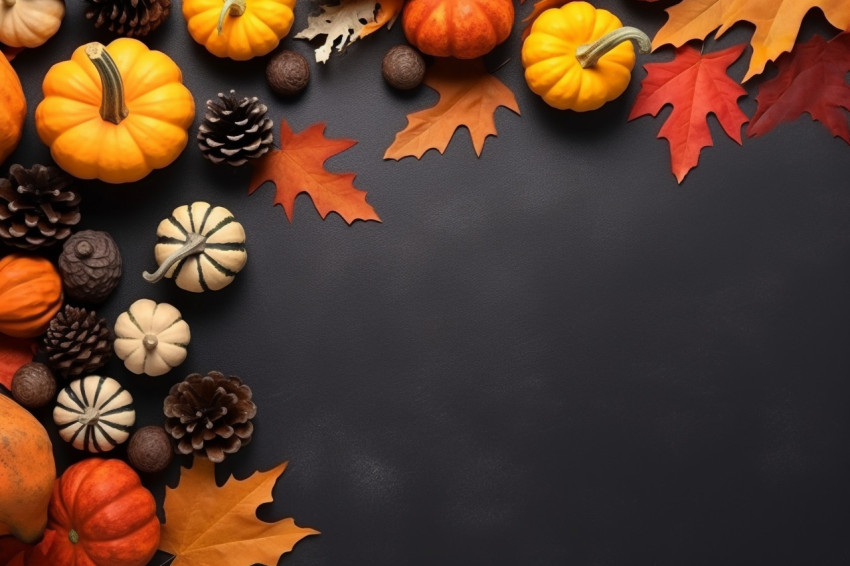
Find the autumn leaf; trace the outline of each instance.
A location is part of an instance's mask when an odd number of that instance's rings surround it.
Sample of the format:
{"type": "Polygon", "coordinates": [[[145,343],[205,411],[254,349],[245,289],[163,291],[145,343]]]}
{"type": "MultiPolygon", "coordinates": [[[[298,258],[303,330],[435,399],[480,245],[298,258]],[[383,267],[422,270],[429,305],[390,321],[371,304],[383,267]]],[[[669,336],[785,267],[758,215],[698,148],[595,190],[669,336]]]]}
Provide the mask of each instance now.
{"type": "Polygon", "coordinates": [[[335,44],[339,53],[359,38],[365,37],[385,25],[390,27],[400,12],[405,0],[382,0],[378,3],[374,0],[343,0],[337,5],[322,5],[320,15],[309,16],[307,27],[295,35],[295,38],[312,40],[320,36],[325,36],[324,43],[315,50],[316,62],[327,63],[335,44]]]}
{"type": "Polygon", "coordinates": [[[320,216],[324,218],[331,212],[337,212],[349,225],[356,220],[381,220],[366,200],[366,192],[353,187],[354,173],[337,174],[325,171],[323,162],[355,145],[357,141],[345,139],[329,139],[324,137],[325,123],[316,123],[297,135],[293,132],[285,120],[281,120],[280,150],[272,151],[255,161],[249,188],[249,195],[267,181],[273,182],[276,188],[275,204],[282,206],[288,219],[292,221],[295,198],[304,191],[310,196],[320,216]]]}
{"type": "Polygon", "coordinates": [[[818,35],[807,42],[797,45],[791,54],[781,57],[777,62],[778,72],[776,77],[760,85],[757,97],[757,109],[746,130],[747,136],[754,137],[768,132],[782,123],[793,121],[804,113],[809,113],[813,119],[825,125],[832,134],[850,143],[850,132],[845,111],[850,110],[850,87],[845,78],[850,69],[850,34],[842,33],[828,42],[818,35]]]}
{"type": "Polygon", "coordinates": [[[792,49],[796,40],[803,17],[813,8],[819,8],[832,25],[842,30],[850,29],[850,2],[846,0],[683,0],[678,4],[667,8],[668,20],[652,40],[655,48],[669,43],[677,47],[692,39],[702,40],[716,29],[718,38],[739,21],[751,22],[755,27],[751,42],[753,52],[743,82],[763,71],[767,62],[775,60],[779,55],[792,49]]]}
{"type": "Polygon", "coordinates": [[[494,76],[487,72],[482,59],[464,60],[439,57],[426,73],[425,83],[441,95],[436,106],[408,115],[408,126],[396,135],[395,140],[385,152],[384,159],[399,159],[409,156],[420,158],[428,149],[436,149],[443,154],[456,129],[461,126],[466,126],[470,133],[476,154],[480,156],[487,136],[497,134],[493,115],[498,107],[503,106],[520,115],[520,111],[514,93],[494,76]]]}
{"type": "Polygon", "coordinates": [[[703,55],[696,49],[687,46],[678,48],[671,62],[645,64],[647,74],[630,115],[629,120],[645,115],[656,116],[668,103],[674,108],[658,133],[658,137],[667,139],[670,146],[673,172],[680,184],[690,169],[697,165],[701,149],[713,145],[706,117],[713,113],[729,137],[741,145],[741,126],[748,120],[738,105],[738,98],[746,95],[746,91],[735,81],[728,76],[726,70],[744,51],[745,45],[741,44],[716,52],[703,55]]]}
{"type": "Polygon", "coordinates": [[[0,334],[0,384],[11,390],[11,384],[14,373],[22,366],[32,360],[37,350],[37,344],[33,339],[15,338],[0,334]]]}
{"type": "Polygon", "coordinates": [[[182,468],[177,488],[167,487],[163,507],[165,518],[161,531],[160,550],[177,556],[171,566],[250,566],[256,564],[275,566],[281,555],[292,550],[293,546],[305,536],[319,533],[315,529],[297,527],[293,519],[288,518],[272,523],[261,521],[255,516],[258,505],[273,501],[272,490],[277,479],[287,466],[285,462],[266,472],[257,472],[245,480],[237,480],[231,476],[220,488],[216,483],[213,463],[203,458],[195,458],[192,468],[182,468]]]}

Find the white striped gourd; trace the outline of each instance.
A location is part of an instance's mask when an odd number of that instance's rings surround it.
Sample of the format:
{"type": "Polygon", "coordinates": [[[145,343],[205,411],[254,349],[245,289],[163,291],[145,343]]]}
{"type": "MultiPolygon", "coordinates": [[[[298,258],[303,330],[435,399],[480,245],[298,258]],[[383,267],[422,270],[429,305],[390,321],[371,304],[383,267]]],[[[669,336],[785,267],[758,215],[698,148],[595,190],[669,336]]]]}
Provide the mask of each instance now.
{"type": "Polygon", "coordinates": [[[132,396],[115,380],[110,377],[91,375],[72,382],[60,391],[53,414],[53,418],[61,437],[78,449],[96,453],[107,452],[127,440],[131,429],[135,421],[135,413],[132,396]]]}

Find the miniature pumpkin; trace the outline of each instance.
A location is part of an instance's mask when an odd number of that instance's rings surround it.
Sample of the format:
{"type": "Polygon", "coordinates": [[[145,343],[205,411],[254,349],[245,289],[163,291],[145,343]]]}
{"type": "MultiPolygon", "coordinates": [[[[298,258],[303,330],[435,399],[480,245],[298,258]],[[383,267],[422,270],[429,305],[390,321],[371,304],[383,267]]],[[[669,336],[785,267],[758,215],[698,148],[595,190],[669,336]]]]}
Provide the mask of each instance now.
{"type": "Polygon", "coordinates": [[[151,376],[163,375],[183,362],[187,356],[187,349],[191,336],[189,326],[175,307],[166,303],[158,303],[149,299],[139,299],[132,304],[129,309],[118,316],[114,327],[115,337],[114,348],[118,357],[123,360],[127,369],[136,374],[145,374],[151,376]]]}
{"type": "Polygon", "coordinates": [[[402,27],[409,42],[424,53],[441,57],[453,57],[463,59],[473,59],[484,55],[508,38],[512,30],[514,19],[514,9],[512,0],[410,0],[405,4],[402,16],[402,27]]]}
{"type": "Polygon", "coordinates": [[[21,47],[30,48],[37,47],[43,44],[58,31],[65,13],[65,5],[63,0],[1,0],[0,5],[0,42],[11,47],[21,47]]]}
{"type": "Polygon", "coordinates": [[[26,102],[21,83],[17,74],[6,57],[0,53],[0,163],[5,160],[17,146],[21,138],[26,115],[26,102]]]}
{"type": "Polygon", "coordinates": [[[142,178],[155,169],[165,167],[177,158],[188,143],[188,129],[193,122],[195,109],[192,95],[182,83],[182,74],[175,62],[162,52],[149,50],[141,41],[130,38],[118,38],[107,46],[95,42],[76,48],[71,59],[56,64],[49,70],[43,82],[44,99],[36,108],[35,119],[38,136],[51,148],[51,154],[58,165],[74,176],[85,179],[97,178],[110,183],[132,182],[142,178]]]}
{"type": "Polygon", "coordinates": [[[161,526],[156,514],[156,505],[152,493],[143,486],[137,473],[127,463],[117,459],[88,458],[69,466],[55,483],[49,507],[49,525],[43,541],[24,553],[22,564],[30,566],[146,566],[159,546],[161,526]]]}
{"type": "Polygon", "coordinates": [[[16,337],[30,338],[39,336],[44,332],[50,321],[60,308],[63,300],[62,283],[59,273],[50,261],[44,258],[13,253],[0,259],[0,333],[16,337]]]}
{"type": "Polygon", "coordinates": [[[126,440],[135,421],[135,413],[132,396],[115,380],[110,377],[91,375],[72,382],[59,392],[53,414],[53,418],[61,438],[80,450],[97,453],[109,451],[126,440]]]}
{"type": "Polygon", "coordinates": [[[522,61],[528,86],[548,104],[559,109],[571,109],[580,112],[594,110],[621,95],[628,87],[635,62],[634,48],[629,40],[634,41],[643,53],[648,53],[651,48],[650,38],[637,28],[625,27],[615,15],[605,9],[597,9],[587,2],[574,1],[557,8],[551,8],[541,13],[532,24],[531,30],[522,47],[522,61]]]}
{"type": "Polygon", "coordinates": [[[281,39],[289,33],[294,20],[295,0],[191,0],[183,0],[182,9],[191,37],[213,54],[219,57],[226,57],[236,60],[246,60],[267,54],[277,47],[281,39]]]}
{"type": "Polygon", "coordinates": [[[56,474],[52,445],[45,429],[33,415],[10,398],[0,394],[0,478],[0,537],[10,534],[24,542],[33,542],[40,538],[47,523],[49,502],[56,474]]]}
{"type": "Polygon", "coordinates": [[[228,209],[199,201],[176,208],[169,217],[161,221],[157,230],[157,241],[154,252],[159,267],[154,273],[146,272],[142,275],[148,282],[157,282],[163,277],[174,279],[179,288],[194,292],[221,289],[232,282],[235,276],[244,266],[247,260],[244,229],[228,209]]]}

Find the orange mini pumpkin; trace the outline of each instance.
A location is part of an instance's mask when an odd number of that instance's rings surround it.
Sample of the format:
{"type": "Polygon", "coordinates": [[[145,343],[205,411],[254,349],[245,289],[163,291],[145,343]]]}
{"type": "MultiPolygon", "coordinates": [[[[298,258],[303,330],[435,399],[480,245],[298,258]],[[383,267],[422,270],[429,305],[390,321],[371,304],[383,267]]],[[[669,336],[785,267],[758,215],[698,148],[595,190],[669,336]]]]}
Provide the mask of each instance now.
{"type": "Polygon", "coordinates": [[[402,17],[402,26],[408,41],[425,54],[443,57],[453,57],[461,59],[471,59],[483,56],[508,38],[513,27],[514,11],[512,0],[409,0],[405,5],[402,17]]]}
{"type": "Polygon", "coordinates": [[[20,141],[26,114],[26,102],[21,83],[18,76],[5,56],[0,52],[0,162],[4,161],[12,152],[20,141]]]}
{"type": "Polygon", "coordinates": [[[62,305],[63,297],[61,277],[51,262],[45,258],[12,253],[0,259],[0,333],[15,337],[30,338],[39,336],[44,332],[52,318],[62,305]]]}

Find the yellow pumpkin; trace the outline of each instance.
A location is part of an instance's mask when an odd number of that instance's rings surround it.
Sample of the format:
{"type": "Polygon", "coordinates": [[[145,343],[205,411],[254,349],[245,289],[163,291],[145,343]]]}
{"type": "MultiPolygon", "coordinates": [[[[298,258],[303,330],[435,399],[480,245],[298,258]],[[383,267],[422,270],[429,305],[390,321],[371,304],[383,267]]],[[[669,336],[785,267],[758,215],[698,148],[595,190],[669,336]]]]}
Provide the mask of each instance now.
{"type": "Polygon", "coordinates": [[[277,47],[281,39],[289,33],[293,23],[296,0],[183,0],[182,9],[191,37],[214,55],[239,60],[246,60],[267,54],[277,47]]]}
{"type": "Polygon", "coordinates": [[[21,83],[17,74],[5,56],[0,52],[0,163],[5,160],[17,146],[20,140],[26,115],[26,102],[21,83]]]}
{"type": "Polygon", "coordinates": [[[53,489],[56,472],[51,442],[45,429],[35,417],[11,399],[0,394],[0,452],[0,536],[10,534],[24,542],[35,542],[40,538],[47,524],[48,506],[53,489]]]}
{"type": "Polygon", "coordinates": [[[651,48],[650,38],[636,28],[622,26],[622,22],[612,13],[582,1],[576,1],[542,12],[534,21],[529,34],[522,46],[522,62],[525,69],[525,78],[529,88],[551,106],[560,109],[569,109],[581,112],[596,109],[621,95],[628,87],[635,62],[634,48],[629,40],[636,42],[642,53],[648,53],[651,48]]]}
{"type": "Polygon", "coordinates": [[[182,74],[176,63],[162,52],[151,50],[140,41],[130,38],[118,38],[105,47],[96,41],[77,48],[70,59],[56,64],[49,70],[43,82],[44,98],[35,111],[36,129],[41,140],[50,147],[55,162],[70,174],[83,179],[99,179],[111,183],[123,183],[139,180],[154,170],[167,166],[176,159],[188,143],[188,129],[194,120],[195,106],[191,93],[182,83],[182,74]]]}
{"type": "Polygon", "coordinates": [[[50,321],[62,305],[63,295],[61,277],[51,262],[45,258],[12,253],[0,259],[0,333],[15,337],[28,338],[36,337],[44,333],[50,321]]]}

